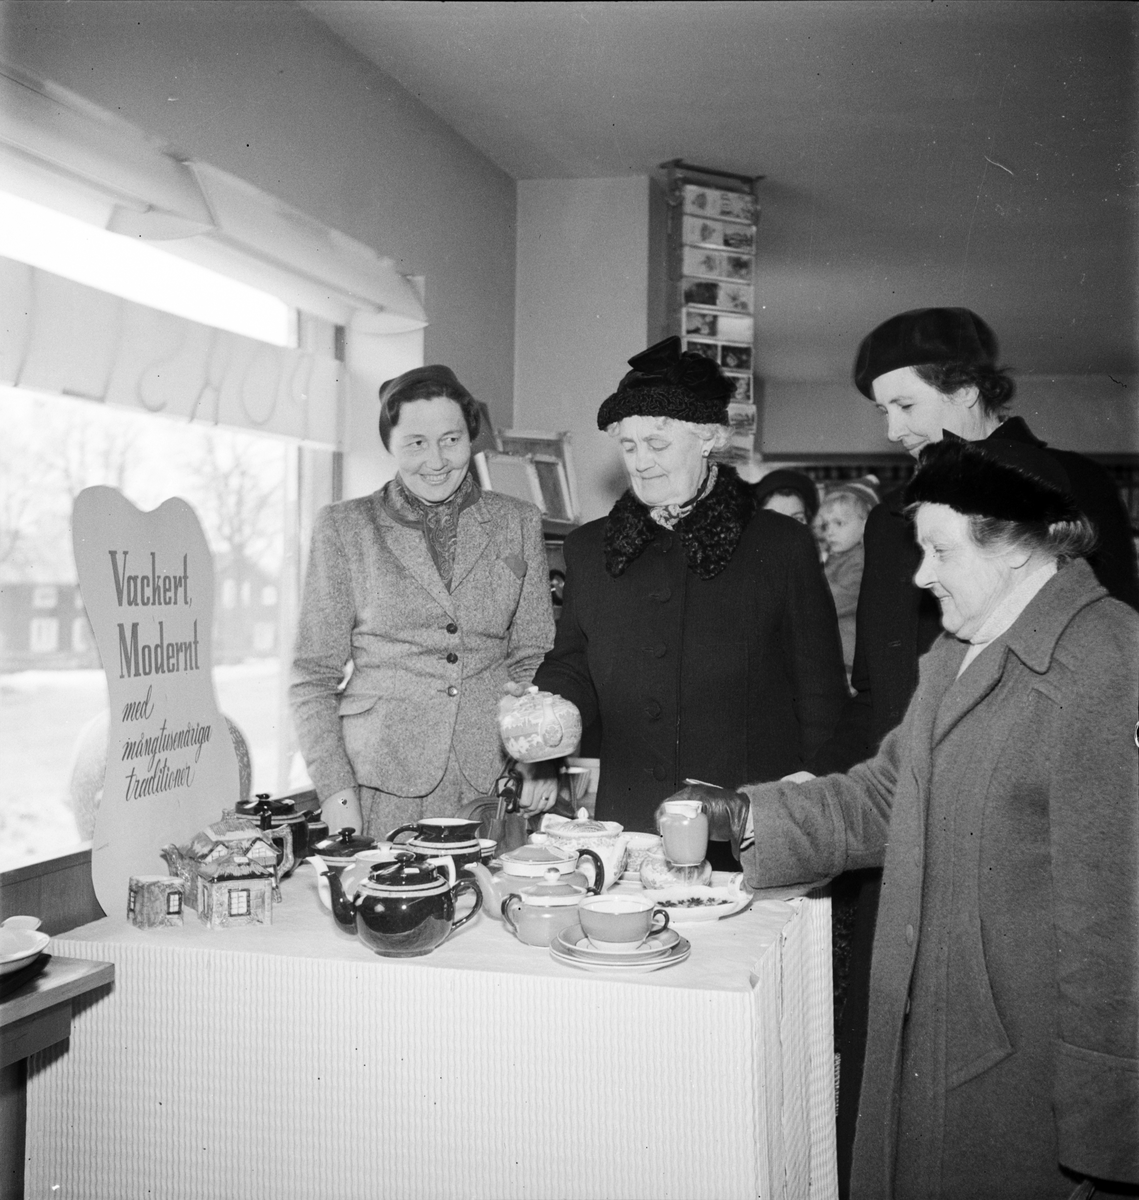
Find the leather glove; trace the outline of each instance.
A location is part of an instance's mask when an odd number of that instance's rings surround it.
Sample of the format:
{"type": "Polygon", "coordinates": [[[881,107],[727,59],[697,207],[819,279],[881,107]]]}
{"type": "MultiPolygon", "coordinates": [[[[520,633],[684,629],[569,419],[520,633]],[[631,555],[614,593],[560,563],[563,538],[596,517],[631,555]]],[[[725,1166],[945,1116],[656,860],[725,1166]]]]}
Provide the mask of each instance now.
{"type": "MultiPolygon", "coordinates": [[[[695,801],[700,803],[709,820],[709,840],[730,842],[733,854],[738,859],[750,812],[750,799],[739,792],[703,784],[689,784],[665,801],[695,801]]],[[[656,817],[658,829],[661,810],[658,806],[656,817]]]]}

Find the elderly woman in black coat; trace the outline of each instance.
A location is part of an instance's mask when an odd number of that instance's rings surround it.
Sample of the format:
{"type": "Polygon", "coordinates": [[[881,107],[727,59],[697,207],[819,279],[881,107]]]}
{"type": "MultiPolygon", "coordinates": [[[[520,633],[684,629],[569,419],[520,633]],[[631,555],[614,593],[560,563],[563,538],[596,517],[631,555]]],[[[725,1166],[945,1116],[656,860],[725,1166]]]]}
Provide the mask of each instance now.
{"type": "Polygon", "coordinates": [[[569,699],[581,710],[584,726],[599,725],[601,770],[596,814],[633,830],[651,830],[657,803],[691,777],[731,786],[750,779],[776,779],[800,769],[830,734],[846,693],[834,607],[808,529],[777,514],[759,510],[752,489],[714,455],[728,444],[727,403],[733,387],[713,361],[680,350],[679,338],[669,338],[630,360],[631,369],[599,410],[598,423],[621,447],[630,483],[607,517],[574,530],[564,545],[568,579],[555,644],[534,676],[535,685],[569,699]]]}

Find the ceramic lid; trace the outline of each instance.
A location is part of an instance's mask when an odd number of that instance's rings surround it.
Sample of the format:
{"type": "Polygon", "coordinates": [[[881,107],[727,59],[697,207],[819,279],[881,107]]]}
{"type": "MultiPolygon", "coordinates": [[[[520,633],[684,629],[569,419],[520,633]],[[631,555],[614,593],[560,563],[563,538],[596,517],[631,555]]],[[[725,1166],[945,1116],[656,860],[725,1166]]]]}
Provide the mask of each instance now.
{"type": "Polygon", "coordinates": [[[511,868],[525,868],[528,874],[547,866],[562,865],[574,862],[577,855],[546,845],[531,845],[518,847],[501,855],[500,860],[507,873],[511,873],[511,868]]]}
{"type": "Polygon", "coordinates": [[[357,836],[354,827],[347,826],[311,847],[312,852],[324,858],[345,858],[352,857],[365,850],[375,849],[376,840],[362,834],[357,836]]]}
{"type": "Polygon", "coordinates": [[[568,882],[553,869],[547,873],[546,880],[521,888],[518,893],[523,904],[541,907],[554,907],[575,906],[586,893],[586,888],[568,882]]]}
{"type": "Polygon", "coordinates": [[[375,893],[396,894],[410,893],[423,894],[447,890],[449,886],[448,876],[436,867],[411,854],[397,856],[395,861],[378,865],[372,868],[367,879],[358,890],[375,893]]]}
{"type": "Polygon", "coordinates": [[[271,799],[268,793],[258,793],[254,798],[237,802],[235,809],[238,814],[245,816],[258,816],[267,811],[274,821],[297,815],[294,803],[286,799],[271,799]]]}

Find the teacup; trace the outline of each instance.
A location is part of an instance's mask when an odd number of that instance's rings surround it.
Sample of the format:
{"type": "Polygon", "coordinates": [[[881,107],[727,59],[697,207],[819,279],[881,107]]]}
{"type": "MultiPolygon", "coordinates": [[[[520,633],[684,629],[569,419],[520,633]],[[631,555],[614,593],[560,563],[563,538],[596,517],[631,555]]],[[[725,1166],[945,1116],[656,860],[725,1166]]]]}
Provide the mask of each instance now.
{"type": "Polygon", "coordinates": [[[705,860],[708,842],[708,818],[699,801],[666,801],[661,807],[658,822],[665,857],[670,863],[680,866],[697,866],[705,860]]]}
{"type": "Polygon", "coordinates": [[[663,932],[670,924],[667,910],[657,908],[652,900],[644,896],[613,893],[583,898],[578,905],[579,923],[591,943],[599,950],[617,953],[635,950],[651,935],[663,932]]]}

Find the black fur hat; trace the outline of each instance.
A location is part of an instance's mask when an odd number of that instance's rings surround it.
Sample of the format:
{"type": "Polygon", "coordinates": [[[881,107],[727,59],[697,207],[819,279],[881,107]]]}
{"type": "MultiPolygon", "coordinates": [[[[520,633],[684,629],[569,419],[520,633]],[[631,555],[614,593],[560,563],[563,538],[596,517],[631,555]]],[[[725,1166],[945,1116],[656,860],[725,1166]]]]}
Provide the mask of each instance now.
{"type": "Polygon", "coordinates": [[[873,399],[872,382],[879,376],[901,367],[953,362],[973,366],[995,367],[998,349],[996,336],[984,320],[967,308],[923,308],[898,314],[879,325],[861,341],[854,368],[854,384],[868,398],[873,399]]]}
{"type": "Polygon", "coordinates": [[[996,437],[969,443],[947,433],[940,442],[927,445],[920,454],[918,471],[905,489],[906,504],[929,503],[945,505],[964,515],[1027,523],[1073,521],[1081,515],[1072,498],[1068,478],[1058,461],[1041,446],[996,437]]]}
{"type": "Polygon", "coordinates": [[[712,359],[690,351],[681,352],[680,338],[672,335],[628,360],[631,370],[622,378],[615,393],[609,396],[600,407],[597,419],[598,429],[605,430],[612,424],[630,416],[661,416],[694,423],[728,424],[727,403],[734,391],[733,385],[712,359]]]}

